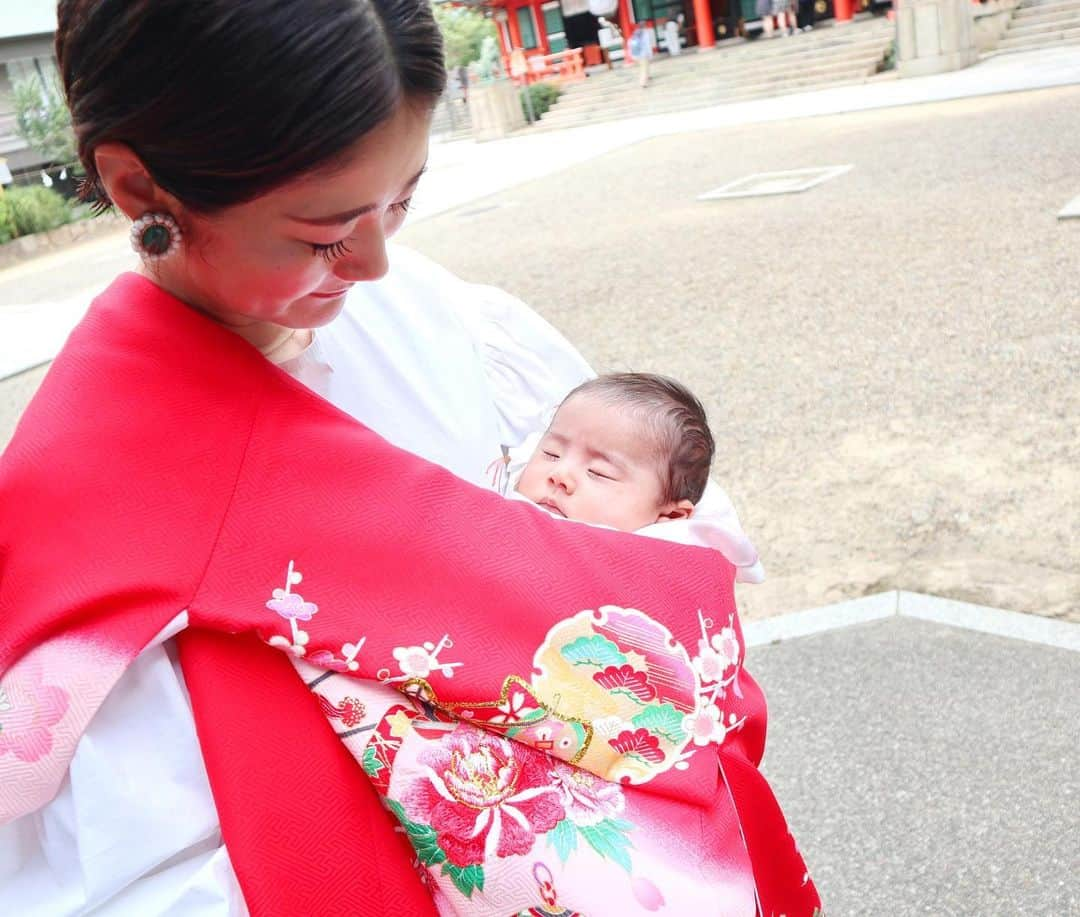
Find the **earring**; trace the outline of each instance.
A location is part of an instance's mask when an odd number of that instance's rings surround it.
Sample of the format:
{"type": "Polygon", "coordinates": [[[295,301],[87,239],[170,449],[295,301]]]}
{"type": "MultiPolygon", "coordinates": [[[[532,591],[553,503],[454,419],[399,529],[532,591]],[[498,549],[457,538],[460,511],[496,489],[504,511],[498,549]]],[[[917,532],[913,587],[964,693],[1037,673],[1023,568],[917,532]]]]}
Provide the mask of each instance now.
{"type": "Polygon", "coordinates": [[[149,261],[157,261],[170,256],[178,249],[183,236],[175,220],[170,214],[148,212],[132,224],[130,235],[132,247],[140,256],[149,261]]]}

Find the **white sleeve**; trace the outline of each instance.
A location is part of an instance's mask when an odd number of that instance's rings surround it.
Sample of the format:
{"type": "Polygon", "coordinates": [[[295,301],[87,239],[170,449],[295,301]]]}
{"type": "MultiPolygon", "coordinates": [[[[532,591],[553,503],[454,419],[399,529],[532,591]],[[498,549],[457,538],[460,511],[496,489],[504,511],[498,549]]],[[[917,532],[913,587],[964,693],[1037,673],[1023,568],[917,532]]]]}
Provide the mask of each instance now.
{"type": "Polygon", "coordinates": [[[0,882],[5,890],[3,912],[27,917],[57,917],[91,912],[104,915],[161,914],[237,917],[248,912],[221,838],[217,816],[195,732],[192,714],[180,671],[163,644],[146,649],[121,678],[90,723],[79,744],[58,796],[39,810],[0,828],[0,882]]]}
{"type": "Polygon", "coordinates": [[[550,413],[572,389],[595,374],[583,357],[555,328],[517,298],[499,289],[480,285],[469,285],[469,294],[462,303],[462,318],[476,341],[499,419],[503,446],[517,446],[531,434],[546,427],[550,413]]]}

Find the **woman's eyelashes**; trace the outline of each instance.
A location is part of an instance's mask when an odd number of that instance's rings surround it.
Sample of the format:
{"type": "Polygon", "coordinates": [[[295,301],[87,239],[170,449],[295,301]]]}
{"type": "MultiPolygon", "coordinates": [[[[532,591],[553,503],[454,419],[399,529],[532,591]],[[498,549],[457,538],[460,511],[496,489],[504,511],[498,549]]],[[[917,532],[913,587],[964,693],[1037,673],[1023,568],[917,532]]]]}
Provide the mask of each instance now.
{"type": "Polygon", "coordinates": [[[327,244],[310,243],[314,253],[321,256],[328,261],[333,261],[351,252],[346,238],[333,243],[327,244]]]}
{"type": "MultiPolygon", "coordinates": [[[[308,243],[315,255],[319,255],[328,261],[334,261],[352,252],[348,244],[350,236],[332,243],[308,243]]],[[[402,216],[408,212],[411,206],[412,197],[391,204],[388,209],[389,213],[402,216]]]]}

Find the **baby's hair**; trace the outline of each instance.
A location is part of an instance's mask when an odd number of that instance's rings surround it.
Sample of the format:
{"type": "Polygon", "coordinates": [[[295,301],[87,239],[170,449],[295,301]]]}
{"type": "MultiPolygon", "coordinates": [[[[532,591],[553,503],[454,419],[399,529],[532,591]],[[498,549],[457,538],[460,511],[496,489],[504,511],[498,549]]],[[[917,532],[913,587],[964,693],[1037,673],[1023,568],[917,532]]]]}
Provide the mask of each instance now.
{"type": "Polygon", "coordinates": [[[702,403],[684,386],[671,378],[649,373],[614,373],[600,376],[578,386],[567,396],[566,401],[578,395],[587,394],[599,397],[613,406],[628,407],[637,412],[652,428],[658,458],[668,463],[663,503],[686,499],[695,504],[700,500],[707,483],[715,446],[702,403]]]}

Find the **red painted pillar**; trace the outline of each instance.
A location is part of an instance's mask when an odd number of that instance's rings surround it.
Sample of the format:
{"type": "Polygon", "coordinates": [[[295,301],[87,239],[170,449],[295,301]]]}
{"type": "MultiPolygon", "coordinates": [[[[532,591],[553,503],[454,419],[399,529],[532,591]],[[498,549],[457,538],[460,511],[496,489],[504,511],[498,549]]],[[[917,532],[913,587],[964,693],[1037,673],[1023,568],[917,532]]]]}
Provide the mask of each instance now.
{"type": "Polygon", "coordinates": [[[846,22],[853,20],[854,8],[854,4],[853,0],[834,0],[834,15],[837,22],[846,22]]]}
{"type": "Polygon", "coordinates": [[[550,43],[546,31],[546,26],[540,5],[541,0],[537,0],[531,7],[530,11],[533,18],[534,28],[536,31],[539,44],[544,55],[551,54],[550,43]]]}
{"type": "Polygon", "coordinates": [[[508,23],[511,40],[514,49],[522,48],[522,38],[517,15],[517,9],[509,6],[507,8],[508,18],[508,23]]]}
{"type": "Polygon", "coordinates": [[[633,31],[634,25],[630,4],[630,0],[619,0],[619,8],[618,12],[619,22],[619,27],[622,32],[624,52],[624,61],[628,62],[632,60],[629,48],[631,35],[633,31]]]}
{"type": "Polygon", "coordinates": [[[715,34],[713,29],[710,0],[693,0],[693,4],[698,44],[700,48],[711,48],[715,46],[715,34]]]}

